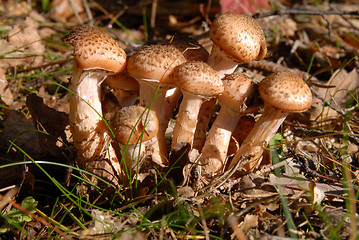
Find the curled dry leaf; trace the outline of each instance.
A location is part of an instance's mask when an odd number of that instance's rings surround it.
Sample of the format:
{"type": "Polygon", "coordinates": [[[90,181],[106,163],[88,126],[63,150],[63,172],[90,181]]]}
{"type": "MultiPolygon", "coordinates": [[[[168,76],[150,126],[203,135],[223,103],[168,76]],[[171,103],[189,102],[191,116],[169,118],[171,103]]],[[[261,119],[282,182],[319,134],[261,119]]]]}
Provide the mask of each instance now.
{"type": "Polygon", "coordinates": [[[358,71],[354,68],[349,74],[345,69],[339,69],[333,73],[332,77],[326,82],[324,87],[313,86],[312,88],[318,95],[314,97],[311,109],[309,110],[310,114],[310,120],[314,121],[319,118],[326,119],[332,119],[338,117],[339,113],[337,112],[344,112],[346,103],[348,99],[349,91],[357,90],[359,87],[359,75],[358,71]],[[323,106],[323,100],[330,104],[330,106],[323,106]]]}

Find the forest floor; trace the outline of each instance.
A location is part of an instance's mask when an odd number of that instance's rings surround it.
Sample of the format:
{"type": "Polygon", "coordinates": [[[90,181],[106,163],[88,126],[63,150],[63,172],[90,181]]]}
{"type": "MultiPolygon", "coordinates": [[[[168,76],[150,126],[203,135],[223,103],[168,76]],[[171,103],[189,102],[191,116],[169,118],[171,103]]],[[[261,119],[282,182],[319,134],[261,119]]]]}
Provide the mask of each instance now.
{"type": "MultiPolygon", "coordinates": [[[[146,170],[150,180],[134,182],[117,189],[110,188],[90,190],[82,188],[91,179],[78,168],[68,120],[69,108],[67,97],[73,66],[73,49],[63,41],[73,27],[82,24],[101,27],[116,40],[129,56],[145,44],[158,43],[171,38],[174,34],[183,33],[193,37],[209,51],[212,45],[208,32],[211,23],[229,1],[96,1],[38,1],[0,0],[0,211],[0,236],[3,239],[186,239],[358,239],[359,135],[359,71],[359,4],[354,1],[304,1],[299,5],[287,0],[273,1],[263,7],[251,3],[259,1],[243,1],[261,26],[265,34],[268,52],[263,60],[239,65],[236,71],[241,71],[259,81],[271,73],[283,70],[293,71],[307,82],[313,94],[313,105],[307,112],[289,115],[264,153],[262,163],[256,171],[242,176],[226,174],[204,183],[192,159],[181,161],[177,168],[165,169],[158,167],[146,170]],[[65,7],[68,11],[60,12],[62,2],[73,3],[65,7]]],[[[225,10],[241,11],[234,0],[225,10]]],[[[257,120],[261,113],[261,108],[250,116],[257,120]]],[[[180,150],[171,156],[172,160],[184,154],[180,150]]]]}

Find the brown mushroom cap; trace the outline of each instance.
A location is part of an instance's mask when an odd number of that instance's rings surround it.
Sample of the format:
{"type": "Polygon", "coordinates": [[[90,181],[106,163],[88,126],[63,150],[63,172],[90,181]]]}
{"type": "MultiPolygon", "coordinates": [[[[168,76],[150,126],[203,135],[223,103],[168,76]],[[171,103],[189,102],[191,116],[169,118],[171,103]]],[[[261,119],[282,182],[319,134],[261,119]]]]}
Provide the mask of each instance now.
{"type": "Polygon", "coordinates": [[[216,96],[224,90],[222,81],[216,72],[206,63],[198,61],[193,61],[184,63],[178,66],[173,70],[173,74],[171,76],[174,80],[177,86],[184,91],[192,93],[197,95],[208,96],[216,96]]]}
{"type": "Polygon", "coordinates": [[[307,84],[297,75],[289,71],[281,71],[269,75],[262,80],[258,85],[258,90],[261,97],[264,102],[278,109],[289,112],[301,112],[307,110],[311,106],[312,100],[312,94],[307,84]]]}
{"type": "Polygon", "coordinates": [[[145,108],[141,106],[131,106],[129,107],[125,107],[118,111],[110,121],[110,125],[115,135],[117,141],[122,144],[127,144],[125,143],[133,144],[140,143],[142,132],[143,134],[142,142],[145,142],[152,138],[157,134],[158,130],[158,120],[154,112],[145,108]]]}
{"type": "Polygon", "coordinates": [[[120,72],[124,70],[126,65],[126,55],[124,51],[114,39],[108,34],[104,31],[98,28],[90,26],[81,26],[83,27],[78,27],[72,30],[65,40],[65,42],[73,46],[74,48],[74,56],[76,60],[77,66],[85,70],[92,69],[102,69],[107,71],[116,73],[120,72]]]}
{"type": "Polygon", "coordinates": [[[123,71],[123,72],[109,76],[106,78],[104,82],[111,88],[114,89],[121,89],[127,91],[138,91],[139,89],[139,84],[135,79],[130,76],[129,76],[127,71],[123,71]]]}
{"type": "Polygon", "coordinates": [[[190,37],[178,34],[171,39],[165,44],[167,44],[175,48],[180,51],[187,61],[198,61],[207,62],[209,55],[208,51],[194,39],[190,37]]]}
{"type": "Polygon", "coordinates": [[[230,12],[226,12],[214,20],[210,28],[210,36],[212,41],[236,61],[238,62],[245,63],[255,60],[260,60],[265,57],[267,50],[264,32],[255,19],[247,15],[230,12]]]}
{"type": "Polygon", "coordinates": [[[254,92],[254,85],[252,79],[243,73],[238,72],[234,72],[236,73],[229,74],[225,76],[222,80],[224,88],[224,91],[217,97],[218,99],[221,103],[236,109],[241,107],[246,97],[247,97],[254,92]]]}
{"type": "Polygon", "coordinates": [[[174,67],[183,63],[191,60],[206,61],[208,57],[208,52],[194,40],[189,38],[177,37],[167,43],[147,46],[134,53],[129,59],[127,69],[130,75],[136,79],[146,78],[146,79],[163,83],[174,84],[174,82],[168,77],[174,67]]]}

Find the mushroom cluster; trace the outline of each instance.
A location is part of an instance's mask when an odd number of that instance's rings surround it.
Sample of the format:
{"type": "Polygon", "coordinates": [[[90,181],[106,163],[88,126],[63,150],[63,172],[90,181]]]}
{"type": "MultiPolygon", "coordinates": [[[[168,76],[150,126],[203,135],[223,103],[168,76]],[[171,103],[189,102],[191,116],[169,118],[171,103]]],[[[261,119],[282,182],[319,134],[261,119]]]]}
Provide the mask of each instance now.
{"type": "Polygon", "coordinates": [[[210,36],[214,46],[210,54],[196,41],[190,37],[176,36],[163,43],[146,46],[127,57],[116,41],[104,31],[94,27],[78,27],[71,32],[66,41],[74,47],[74,73],[69,87],[70,115],[70,122],[79,165],[91,170],[98,166],[93,163],[106,158],[112,167],[105,169],[113,175],[121,176],[133,170],[133,166],[138,166],[140,160],[150,161],[160,167],[169,167],[169,152],[175,149],[176,144],[188,143],[191,150],[196,150],[200,153],[199,162],[203,174],[207,177],[213,177],[236,165],[241,159],[246,159],[248,163],[244,165],[245,172],[253,171],[259,164],[264,148],[289,113],[304,111],[311,106],[311,92],[305,82],[296,75],[288,71],[274,73],[266,77],[258,84],[244,73],[234,72],[238,64],[261,60],[265,57],[267,51],[264,33],[255,19],[247,15],[228,12],[216,18],[210,28],[210,36]],[[241,118],[248,114],[247,107],[259,94],[264,103],[264,111],[229,163],[228,151],[233,132],[241,118]],[[106,120],[102,113],[105,102],[101,103],[104,85],[112,90],[118,101],[118,109],[106,120]],[[165,136],[171,118],[176,119],[172,140],[168,141],[165,136]],[[209,121],[214,114],[213,108],[218,100],[221,108],[209,130],[209,121]]]}

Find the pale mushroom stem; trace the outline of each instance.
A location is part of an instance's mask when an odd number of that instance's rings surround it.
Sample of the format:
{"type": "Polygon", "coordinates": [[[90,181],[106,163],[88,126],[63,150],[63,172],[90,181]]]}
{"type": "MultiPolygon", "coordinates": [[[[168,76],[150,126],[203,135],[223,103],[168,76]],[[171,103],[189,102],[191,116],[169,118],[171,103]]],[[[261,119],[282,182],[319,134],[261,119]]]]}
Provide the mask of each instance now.
{"type": "Polygon", "coordinates": [[[200,158],[200,163],[204,164],[203,169],[205,174],[215,174],[220,173],[225,165],[225,162],[227,158],[228,147],[231,137],[232,133],[237,125],[239,119],[242,114],[240,112],[226,106],[227,105],[222,105],[221,109],[208,134],[207,139],[204,146],[202,150],[202,154],[200,158]]]}
{"type": "Polygon", "coordinates": [[[100,83],[108,74],[104,71],[99,70],[97,71],[83,71],[75,66],[73,76],[79,79],[72,79],[73,84],[69,85],[69,89],[75,93],[73,94],[69,94],[70,112],[70,124],[72,128],[74,146],[78,151],[78,159],[80,163],[85,166],[91,159],[96,159],[101,153],[106,137],[106,126],[102,119],[102,113],[100,91],[101,93],[100,83]]]}
{"type": "Polygon", "coordinates": [[[201,106],[205,98],[188,92],[183,90],[183,99],[180,105],[179,112],[177,118],[175,127],[173,133],[172,143],[171,148],[173,149],[176,143],[187,142],[192,146],[193,143],[194,133],[196,127],[198,114],[201,106]]]}
{"type": "Polygon", "coordinates": [[[248,160],[248,163],[244,164],[244,168],[247,173],[251,172],[260,164],[263,152],[265,147],[266,147],[288,115],[288,112],[282,111],[275,108],[269,105],[265,104],[265,108],[262,116],[258,120],[255,124],[253,128],[250,132],[231,161],[229,167],[229,169],[233,167],[241,160],[246,161],[248,160]]]}
{"type": "Polygon", "coordinates": [[[128,169],[128,171],[130,171],[136,167],[140,160],[143,156],[145,152],[145,143],[140,143],[136,144],[128,144],[126,148],[126,145],[121,144],[121,152],[122,152],[125,163],[128,169]]]}
{"type": "Polygon", "coordinates": [[[167,115],[168,110],[162,108],[166,107],[165,103],[167,88],[163,89],[157,85],[149,83],[146,81],[139,81],[140,87],[140,104],[146,107],[152,102],[150,109],[154,111],[159,121],[159,127],[157,135],[148,142],[147,146],[151,146],[153,151],[152,153],[152,157],[154,161],[161,165],[166,165],[168,157],[166,142],[165,137],[165,132],[167,128],[168,124],[168,119],[167,115]]]}
{"type": "Polygon", "coordinates": [[[211,100],[207,101],[204,102],[201,106],[198,116],[196,128],[194,138],[193,145],[193,149],[197,149],[200,153],[205,143],[207,135],[208,127],[213,111],[213,108],[217,100],[217,98],[212,98],[211,100]]]}
{"type": "Polygon", "coordinates": [[[233,58],[229,57],[227,53],[226,53],[222,50],[215,44],[213,44],[212,50],[207,62],[209,66],[210,66],[217,72],[221,79],[222,78],[227,74],[233,73],[236,68],[237,68],[238,62],[234,61],[233,58]]]}

